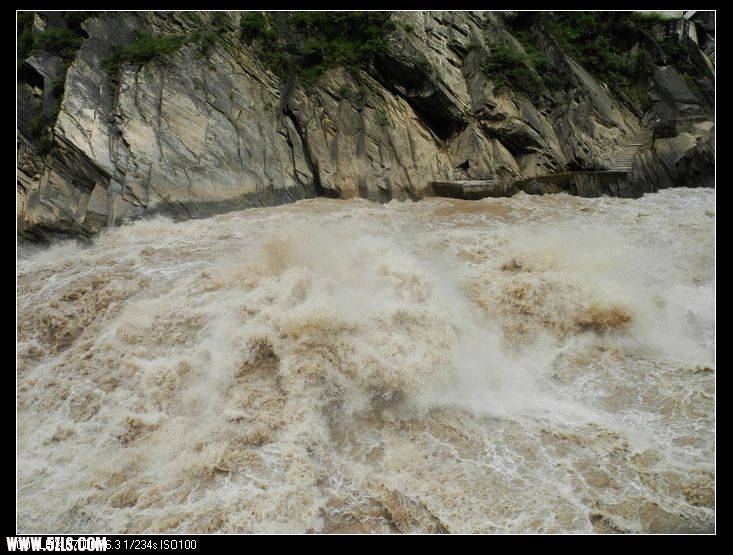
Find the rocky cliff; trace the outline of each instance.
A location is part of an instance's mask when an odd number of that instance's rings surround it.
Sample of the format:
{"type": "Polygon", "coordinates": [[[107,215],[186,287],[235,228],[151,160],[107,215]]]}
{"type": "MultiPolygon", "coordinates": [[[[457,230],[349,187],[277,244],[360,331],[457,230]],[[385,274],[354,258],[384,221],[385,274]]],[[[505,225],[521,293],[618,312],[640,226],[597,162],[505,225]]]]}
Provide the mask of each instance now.
{"type": "Polygon", "coordinates": [[[714,185],[714,22],[706,12],[671,21],[619,12],[572,20],[568,14],[492,12],[402,12],[333,22],[338,31],[359,37],[367,23],[368,51],[325,26],[323,18],[246,12],[94,13],[72,16],[58,12],[27,12],[19,17],[17,224],[20,235],[42,239],[49,231],[88,235],[125,220],[159,212],[186,219],[249,206],[267,206],[315,196],[362,197],[379,201],[422,198],[433,180],[523,178],[570,170],[613,169],[631,145],[635,145],[627,184],[616,192],[589,188],[583,193],[635,195],[671,186],[714,185]],[[589,50],[582,30],[609,42],[595,44],[602,56],[589,50]]]}

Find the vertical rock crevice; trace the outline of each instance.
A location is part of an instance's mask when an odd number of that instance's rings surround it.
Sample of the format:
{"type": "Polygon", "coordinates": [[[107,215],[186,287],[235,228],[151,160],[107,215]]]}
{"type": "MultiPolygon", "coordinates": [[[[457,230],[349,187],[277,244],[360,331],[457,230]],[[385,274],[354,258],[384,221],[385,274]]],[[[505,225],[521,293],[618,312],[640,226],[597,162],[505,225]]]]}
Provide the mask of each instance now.
{"type": "Polygon", "coordinates": [[[339,192],[329,188],[325,188],[321,182],[318,164],[311,154],[311,150],[308,141],[307,133],[301,124],[297,116],[289,106],[285,105],[283,108],[283,113],[291,122],[300,140],[306,165],[311,173],[313,178],[313,185],[316,195],[320,197],[335,198],[339,198],[339,192]]]}

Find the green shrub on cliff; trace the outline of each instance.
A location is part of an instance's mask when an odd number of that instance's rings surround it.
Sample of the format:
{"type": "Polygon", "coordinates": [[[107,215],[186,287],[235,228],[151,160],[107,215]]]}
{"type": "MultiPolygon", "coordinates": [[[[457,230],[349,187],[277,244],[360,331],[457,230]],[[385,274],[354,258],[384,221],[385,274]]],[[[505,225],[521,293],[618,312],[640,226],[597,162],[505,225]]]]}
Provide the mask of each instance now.
{"type": "MultiPolygon", "coordinates": [[[[597,78],[607,83],[609,87],[627,98],[642,108],[648,103],[649,99],[647,94],[650,76],[653,70],[653,61],[651,55],[642,45],[634,50],[626,50],[623,41],[618,39],[629,31],[624,26],[625,16],[621,14],[593,12],[554,12],[546,19],[546,29],[557,41],[559,45],[575,59],[583,67],[597,78]]],[[[657,22],[657,16],[641,17],[646,23],[657,22]]]]}
{"type": "Polygon", "coordinates": [[[83,38],[66,28],[50,27],[34,35],[33,50],[36,53],[62,57],[66,65],[70,64],[73,60],[78,50],[83,42],[83,38]]]}
{"type": "Polygon", "coordinates": [[[637,27],[646,30],[652,29],[655,25],[664,24],[669,21],[669,18],[657,12],[649,11],[651,12],[641,12],[635,11],[630,16],[631,19],[637,27]]]}
{"type": "Polygon", "coordinates": [[[240,18],[240,39],[246,44],[251,44],[257,40],[256,52],[263,64],[279,76],[285,76],[288,71],[290,57],[283,44],[278,41],[278,36],[275,30],[273,20],[267,15],[261,12],[245,12],[240,18]]]}
{"type": "Polygon", "coordinates": [[[292,67],[301,81],[307,85],[313,85],[325,70],[335,67],[364,69],[373,61],[374,57],[386,48],[386,37],[394,27],[388,12],[293,12],[288,15],[265,12],[246,12],[240,19],[240,35],[243,42],[254,45],[256,53],[263,63],[278,75],[284,78],[292,67]]]}
{"type": "Polygon", "coordinates": [[[17,14],[17,53],[18,65],[20,65],[32,52],[34,42],[33,31],[34,12],[28,11],[19,11],[17,14]]]}
{"type": "Polygon", "coordinates": [[[102,61],[102,65],[115,79],[124,64],[140,66],[152,61],[172,55],[186,45],[198,45],[197,52],[199,56],[206,56],[214,45],[227,30],[227,16],[219,12],[214,12],[209,19],[202,19],[196,23],[201,27],[195,31],[187,33],[155,33],[138,30],[134,32],[134,41],[125,47],[119,48],[109,57],[102,61]]]}
{"type": "Polygon", "coordinates": [[[496,90],[501,91],[511,88],[519,92],[531,95],[538,94],[541,90],[541,81],[529,66],[527,56],[518,50],[502,44],[491,45],[491,50],[483,68],[494,84],[496,90]]]}
{"type": "Polygon", "coordinates": [[[246,12],[240,16],[240,35],[243,42],[250,43],[254,40],[264,38],[267,33],[271,34],[274,40],[275,34],[268,22],[268,18],[261,12],[252,11],[246,12]]]}
{"type": "Polygon", "coordinates": [[[127,63],[141,65],[151,61],[174,53],[186,43],[186,38],[182,35],[163,35],[140,31],[135,31],[135,41],[126,47],[119,49],[110,57],[102,61],[102,66],[114,76],[118,74],[123,64],[127,63]]]}
{"type": "Polygon", "coordinates": [[[557,72],[550,62],[530,41],[527,37],[517,32],[518,37],[524,48],[525,52],[504,44],[495,44],[491,46],[490,53],[482,68],[492,81],[497,91],[511,89],[533,97],[539,95],[545,90],[554,91],[562,88],[562,82],[557,75],[557,72]]]}
{"type": "Polygon", "coordinates": [[[81,24],[96,12],[60,12],[66,27],[53,26],[48,23],[44,30],[34,31],[35,11],[17,12],[18,52],[17,50],[18,67],[31,55],[60,57],[62,61],[58,75],[51,84],[51,93],[52,103],[48,105],[39,104],[34,110],[30,119],[27,131],[31,140],[41,154],[46,154],[51,148],[51,129],[56,121],[64,91],[66,76],[69,67],[75,58],[86,37],[81,24]]]}

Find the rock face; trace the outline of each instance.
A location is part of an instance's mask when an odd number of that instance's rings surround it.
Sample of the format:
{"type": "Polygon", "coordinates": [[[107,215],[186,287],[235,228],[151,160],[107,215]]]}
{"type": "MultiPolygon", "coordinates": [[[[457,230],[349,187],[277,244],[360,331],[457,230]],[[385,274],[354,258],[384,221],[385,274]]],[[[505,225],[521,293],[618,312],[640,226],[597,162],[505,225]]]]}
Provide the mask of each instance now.
{"type": "Polygon", "coordinates": [[[650,147],[640,152],[632,169],[630,181],[636,184],[644,184],[648,186],[640,192],[648,192],[683,184],[689,187],[715,187],[714,123],[709,120],[690,125],[674,137],[655,139],[650,147]]]}
{"type": "MultiPolygon", "coordinates": [[[[292,76],[283,80],[265,67],[252,47],[239,41],[239,12],[227,12],[219,38],[203,57],[195,45],[186,44],[170,55],[138,65],[124,65],[116,78],[102,64],[117,49],[134,42],[136,30],[164,34],[193,32],[210,20],[211,13],[108,13],[89,18],[82,25],[86,37],[68,69],[58,116],[52,129],[51,147],[43,156],[27,138],[33,106],[47,104],[50,82],[59,72],[60,62],[49,56],[28,58],[19,69],[17,224],[20,234],[36,239],[51,231],[88,235],[128,219],[162,211],[178,218],[198,217],[244,207],[273,205],[315,196],[360,197],[381,201],[422,197],[432,180],[522,178],[569,170],[610,168],[613,155],[651,122],[670,120],[670,114],[711,114],[711,101],[692,90],[672,67],[657,67],[652,76],[652,109],[646,114],[634,113],[633,107],[614,95],[549,38],[543,46],[544,54],[567,76],[562,102],[548,103],[542,94],[535,99],[511,89],[500,91],[483,69],[484,60],[497,43],[523,50],[508,26],[512,13],[426,12],[394,13],[395,29],[371,66],[361,70],[330,69],[313,86],[304,86],[292,76]]],[[[713,123],[702,121],[671,137],[656,139],[653,147],[640,152],[629,178],[633,192],[683,185],[711,185],[714,177],[713,123]]]]}

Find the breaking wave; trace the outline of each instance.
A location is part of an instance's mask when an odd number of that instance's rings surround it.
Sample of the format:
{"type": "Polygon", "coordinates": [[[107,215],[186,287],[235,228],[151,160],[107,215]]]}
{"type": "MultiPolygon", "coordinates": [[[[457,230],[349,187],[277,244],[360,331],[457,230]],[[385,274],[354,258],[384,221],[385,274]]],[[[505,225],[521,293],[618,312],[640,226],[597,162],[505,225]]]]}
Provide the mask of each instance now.
{"type": "Polygon", "coordinates": [[[159,217],[107,231],[86,248],[70,242],[19,254],[17,288],[18,530],[23,533],[290,532],[711,532],[715,527],[714,402],[715,397],[714,190],[673,189],[637,199],[519,196],[471,202],[443,199],[377,205],[362,201],[309,200],[278,208],[248,210],[179,224],[159,217]]]}

